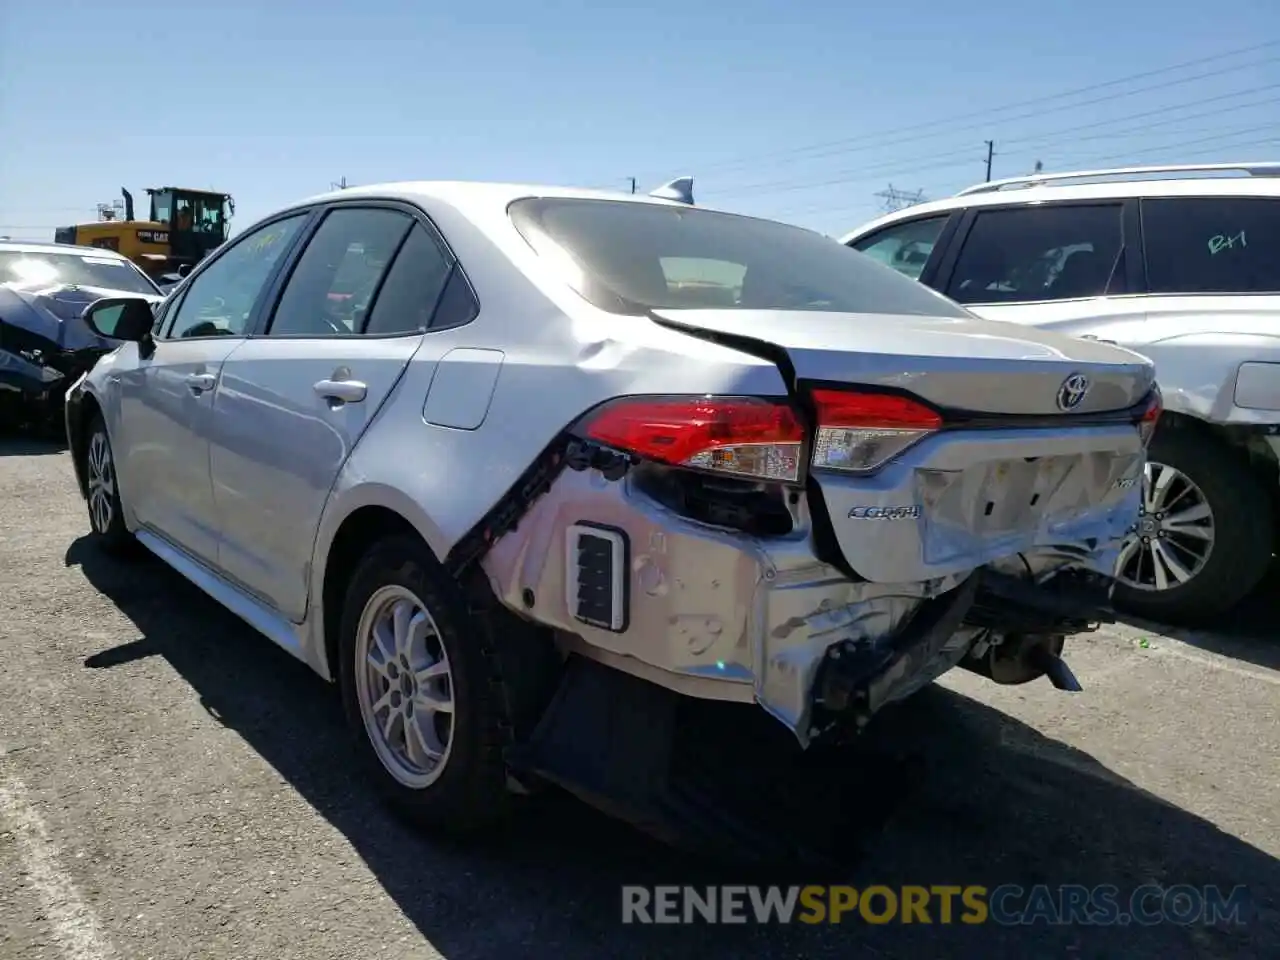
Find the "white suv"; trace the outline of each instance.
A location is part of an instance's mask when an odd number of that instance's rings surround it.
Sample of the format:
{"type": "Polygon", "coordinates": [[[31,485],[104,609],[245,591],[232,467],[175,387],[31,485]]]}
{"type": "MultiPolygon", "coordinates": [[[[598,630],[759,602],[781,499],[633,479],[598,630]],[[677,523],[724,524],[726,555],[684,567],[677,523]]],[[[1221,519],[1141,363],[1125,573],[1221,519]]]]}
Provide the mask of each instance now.
{"type": "Polygon", "coordinates": [[[1166,622],[1185,622],[1220,614],[1237,604],[1265,575],[1275,547],[1280,439],[1280,163],[1145,167],[1030,176],[976,185],[948,199],[913,206],[873,221],[843,238],[843,242],[930,286],[984,317],[1039,326],[1070,335],[1116,342],[1155,361],[1166,407],[1150,450],[1142,514],[1120,556],[1116,600],[1123,609],[1166,622]]]}

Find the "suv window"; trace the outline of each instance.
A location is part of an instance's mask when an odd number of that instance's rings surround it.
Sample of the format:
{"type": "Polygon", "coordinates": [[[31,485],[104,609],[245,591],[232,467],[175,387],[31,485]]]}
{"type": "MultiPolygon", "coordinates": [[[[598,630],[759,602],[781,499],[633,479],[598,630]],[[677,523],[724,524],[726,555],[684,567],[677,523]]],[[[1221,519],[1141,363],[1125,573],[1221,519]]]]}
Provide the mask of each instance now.
{"type": "Polygon", "coordinates": [[[1149,292],[1155,293],[1280,293],[1280,200],[1263,198],[1169,198],[1142,200],[1141,205],[1149,292]]]}
{"type": "Polygon", "coordinates": [[[893,225],[852,243],[853,248],[891,267],[914,280],[920,278],[949,215],[944,214],[938,216],[923,218],[893,225]]]}
{"type": "Polygon", "coordinates": [[[271,336],[323,336],[359,334],[363,330],[365,316],[392,259],[413,223],[409,215],[383,208],[339,208],[328,213],[304,249],[282,293],[268,331],[271,336]]]}
{"type": "Polygon", "coordinates": [[[452,260],[425,228],[416,223],[396,257],[377,296],[362,332],[373,335],[421,332],[433,325],[433,318],[452,267],[452,260]]]}
{"type": "Polygon", "coordinates": [[[180,302],[169,313],[173,317],[168,336],[180,338],[211,336],[244,336],[247,332],[254,306],[282,254],[286,251],[307,216],[302,213],[264,225],[234,241],[221,255],[187,283],[180,302]]]}
{"type": "Polygon", "coordinates": [[[1015,303],[1089,297],[1124,291],[1122,206],[1118,204],[1020,207],[978,211],[958,259],[945,293],[960,303],[1015,303]]]}

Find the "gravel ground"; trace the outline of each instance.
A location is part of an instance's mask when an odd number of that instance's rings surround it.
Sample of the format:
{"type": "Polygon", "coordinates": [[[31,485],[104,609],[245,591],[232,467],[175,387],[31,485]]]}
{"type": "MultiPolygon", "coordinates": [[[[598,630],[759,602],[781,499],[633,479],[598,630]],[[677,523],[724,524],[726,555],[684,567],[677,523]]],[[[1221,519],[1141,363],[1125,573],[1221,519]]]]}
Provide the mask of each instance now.
{"type": "Polygon", "coordinates": [[[1220,633],[1162,634],[1126,625],[1071,642],[1067,653],[1086,690],[1076,697],[1055,692],[1045,683],[1002,689],[959,671],[892,713],[893,739],[911,774],[865,785],[891,814],[871,836],[849,879],[855,884],[1114,884],[1126,892],[1144,883],[1249,886],[1252,903],[1245,926],[869,926],[621,927],[620,884],[698,882],[709,870],[556,793],[529,805],[522,834],[482,849],[454,848],[413,832],[384,813],[356,777],[336,698],[323,683],[156,562],[109,563],[84,540],[87,523],[65,451],[12,441],[0,444],[0,950],[2,958],[248,958],[699,957],[1062,957],[1275,957],[1280,924],[1280,641],[1261,639],[1275,619],[1261,604],[1220,633]]]}

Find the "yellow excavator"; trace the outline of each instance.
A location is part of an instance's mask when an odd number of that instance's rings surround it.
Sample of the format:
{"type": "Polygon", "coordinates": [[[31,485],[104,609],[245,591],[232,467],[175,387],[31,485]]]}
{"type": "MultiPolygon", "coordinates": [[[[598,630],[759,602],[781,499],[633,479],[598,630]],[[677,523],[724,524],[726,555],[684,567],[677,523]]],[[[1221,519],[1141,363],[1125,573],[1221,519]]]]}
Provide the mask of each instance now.
{"type": "Polygon", "coordinates": [[[229,221],[235,210],[233,198],[227,193],[174,187],[147,188],[150,200],[148,220],[135,220],[133,197],[126,188],[121,191],[124,201],[123,219],[119,219],[116,209],[106,204],[99,205],[99,221],[55,229],[55,242],[111,249],[129,258],[156,280],[171,275],[184,275],[209,252],[223,243],[229,235],[229,221]]]}

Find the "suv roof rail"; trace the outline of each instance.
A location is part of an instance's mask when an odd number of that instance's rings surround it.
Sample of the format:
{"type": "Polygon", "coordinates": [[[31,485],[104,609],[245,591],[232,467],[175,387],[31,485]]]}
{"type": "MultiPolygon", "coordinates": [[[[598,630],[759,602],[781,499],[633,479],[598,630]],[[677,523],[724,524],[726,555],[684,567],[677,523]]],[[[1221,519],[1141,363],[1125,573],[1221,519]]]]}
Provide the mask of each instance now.
{"type": "Polygon", "coordinates": [[[1280,162],[1189,164],[1140,166],[1057,173],[1043,173],[1004,179],[978,184],[959,191],[955,196],[964,196],[998,191],[1010,187],[1028,188],[1039,185],[1068,181],[1112,177],[1135,180],[1167,174],[1188,173],[1243,173],[1249,176],[1280,177],[1280,162]]]}

